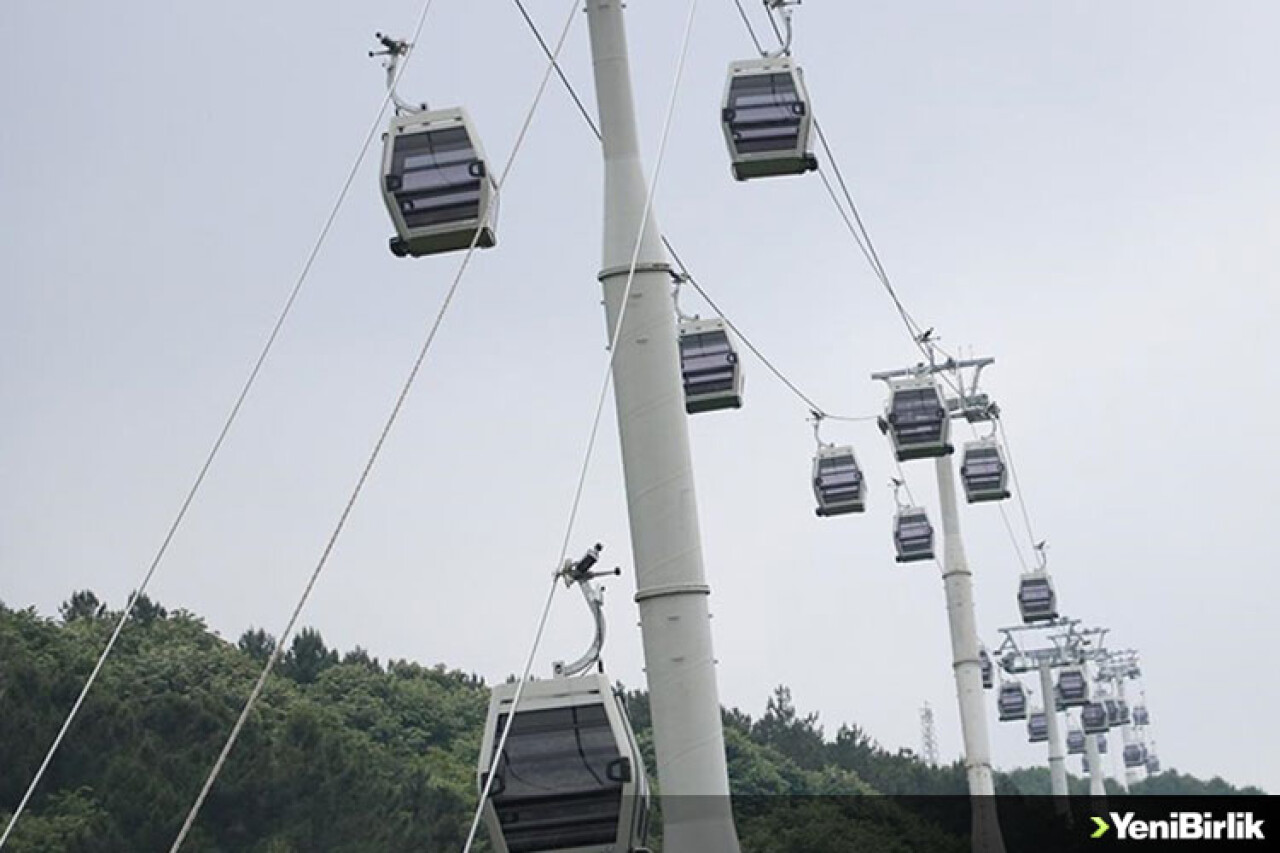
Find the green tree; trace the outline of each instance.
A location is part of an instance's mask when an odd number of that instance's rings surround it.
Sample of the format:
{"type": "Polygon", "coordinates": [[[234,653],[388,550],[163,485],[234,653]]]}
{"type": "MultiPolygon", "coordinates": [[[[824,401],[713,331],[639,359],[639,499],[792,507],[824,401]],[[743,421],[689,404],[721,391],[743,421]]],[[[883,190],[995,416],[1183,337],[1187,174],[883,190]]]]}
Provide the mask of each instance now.
{"type": "Polygon", "coordinates": [[[801,717],[794,706],[790,689],[780,684],[768,701],[765,714],[753,725],[752,734],[763,743],[772,746],[799,766],[806,769],[817,769],[823,765],[824,741],[823,730],[818,724],[818,716],[815,712],[801,717]]]}
{"type": "MultiPolygon", "coordinates": [[[[476,675],[395,659],[382,668],[361,648],[344,655],[326,647],[318,631],[307,629],[297,635],[278,672],[269,678],[189,837],[190,850],[260,853],[374,853],[381,850],[459,850],[476,801],[475,764],[490,695],[476,675]]],[[[194,614],[177,609],[165,617],[157,604],[126,631],[10,842],[15,851],[167,850],[275,642],[261,629],[247,631],[236,646],[222,641],[194,614]]],[[[885,749],[855,725],[841,726],[832,742],[825,742],[816,714],[798,712],[786,687],[777,689],[759,721],[736,709],[724,710],[726,755],[743,848],[754,852],[802,850],[964,850],[968,812],[955,816],[928,798],[909,802],[860,794],[964,793],[963,765],[935,767],[885,749]]],[[[44,619],[32,609],[0,612],[0,805],[18,802],[113,627],[96,599],[82,594],[68,601],[63,621],[44,619]]],[[[1217,778],[1205,781],[1169,770],[1134,786],[1144,793],[1226,793],[1240,790],[1217,778]]],[[[642,689],[622,692],[649,768],[655,767],[648,697],[642,689]]],[[[1042,768],[998,775],[1003,793],[1046,784],[1042,768]]]]}
{"type": "Polygon", "coordinates": [[[342,657],[342,663],[344,664],[360,666],[373,672],[382,673],[382,667],[376,658],[371,657],[367,651],[359,646],[358,645],[342,657]]]}
{"type": "Polygon", "coordinates": [[[237,645],[240,650],[259,663],[265,663],[276,648],[276,639],[262,628],[250,628],[243,633],[239,639],[237,645]]]}
{"type": "Polygon", "coordinates": [[[282,674],[301,684],[309,684],[315,681],[325,669],[339,662],[338,653],[327,648],[319,631],[308,627],[301,630],[294,638],[289,650],[280,660],[280,669],[282,674]]]}
{"type": "MultiPolygon", "coordinates": [[[[73,791],[60,791],[49,796],[40,814],[24,817],[15,827],[8,846],[14,853],[45,853],[52,850],[61,853],[110,853],[129,847],[89,788],[80,788],[73,791]]],[[[8,824],[9,815],[0,812],[0,827],[8,824]]]]}
{"type": "Polygon", "coordinates": [[[166,619],[168,615],[166,609],[143,593],[138,595],[135,599],[131,613],[131,620],[139,624],[148,625],[154,621],[166,619]]]}
{"type": "Polygon", "coordinates": [[[106,611],[106,605],[100,601],[91,590],[82,590],[73,593],[71,597],[60,605],[59,612],[64,622],[68,623],[83,619],[95,619],[104,615],[106,611]]]}

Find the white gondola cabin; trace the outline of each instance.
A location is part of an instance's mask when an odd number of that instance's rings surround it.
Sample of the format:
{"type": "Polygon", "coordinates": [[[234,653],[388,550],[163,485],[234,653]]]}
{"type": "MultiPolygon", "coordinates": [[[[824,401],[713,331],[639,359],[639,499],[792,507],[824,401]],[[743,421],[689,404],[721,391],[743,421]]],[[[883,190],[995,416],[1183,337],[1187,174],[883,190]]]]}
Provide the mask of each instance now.
{"type": "Polygon", "coordinates": [[[1026,693],[1021,683],[1016,681],[1001,682],[997,700],[997,708],[1000,721],[1012,721],[1025,719],[1027,714],[1027,698],[1026,693]]]}
{"type": "Polygon", "coordinates": [[[816,504],[815,513],[821,517],[833,516],[850,513],[862,513],[865,509],[865,480],[851,446],[822,445],[813,460],[812,483],[816,504]]]}
{"type": "Polygon", "coordinates": [[[1098,752],[1101,754],[1107,754],[1108,750],[1108,743],[1105,734],[1099,734],[1097,740],[1098,752]]]}
{"type": "Polygon", "coordinates": [[[935,557],[934,546],[934,531],[924,508],[907,506],[899,509],[895,517],[894,528],[894,542],[897,562],[904,563],[930,560],[935,557]]]}
{"type": "Polygon", "coordinates": [[[1146,760],[1146,771],[1150,774],[1154,774],[1159,773],[1161,768],[1158,756],[1153,752],[1149,751],[1146,760]]]}
{"type": "Polygon", "coordinates": [[[980,647],[979,652],[979,656],[983,689],[991,689],[994,685],[994,666],[986,647],[980,647]]]}
{"type": "Polygon", "coordinates": [[[1101,702],[1090,702],[1082,707],[1081,716],[1082,727],[1086,734],[1100,734],[1106,732],[1109,727],[1107,708],[1101,702]]]}
{"type": "Polygon", "coordinates": [[[1137,705],[1132,710],[1132,716],[1133,724],[1139,726],[1145,726],[1149,725],[1149,713],[1147,709],[1144,705],[1137,705]]]}
{"type": "Polygon", "coordinates": [[[1036,570],[1021,575],[1018,592],[1018,605],[1022,619],[1025,624],[1055,620],[1058,616],[1054,587],[1048,573],[1042,570],[1036,570]]]}
{"type": "Polygon", "coordinates": [[[496,201],[482,146],[464,109],[449,109],[410,112],[393,117],[385,137],[382,170],[382,194],[397,234],[390,240],[390,249],[397,257],[422,256],[468,248],[473,242],[482,249],[497,243],[489,208],[496,201]]]}
{"type": "Polygon", "coordinates": [[[1046,742],[1048,739],[1048,722],[1046,714],[1041,711],[1033,711],[1028,715],[1027,724],[1028,741],[1032,743],[1046,742]]]}
{"type": "Polygon", "coordinates": [[[1066,742],[1067,750],[1068,754],[1085,754],[1086,750],[1086,736],[1084,730],[1072,728],[1068,732],[1066,742]]]}
{"type": "Polygon", "coordinates": [[[1057,693],[1063,707],[1077,707],[1086,705],[1089,700],[1089,692],[1087,679],[1082,669],[1078,667],[1068,667],[1063,669],[1059,675],[1057,683],[1057,693]]]}
{"type": "Polygon", "coordinates": [[[1011,496],[1007,488],[1008,470],[998,442],[993,438],[969,442],[964,445],[960,473],[967,501],[972,504],[1006,499],[1011,496]]]}
{"type": "Polygon", "coordinates": [[[686,412],[691,414],[730,408],[741,408],[743,400],[744,375],[739,359],[723,319],[683,319],[679,326],[679,348],[686,412]]]}
{"type": "Polygon", "coordinates": [[[889,381],[890,393],[881,425],[893,442],[896,456],[899,461],[946,456],[954,451],[950,441],[950,420],[940,390],[931,378],[913,376],[889,381]]]}
{"type": "Polygon", "coordinates": [[[1147,761],[1147,754],[1145,746],[1140,743],[1132,743],[1125,745],[1123,751],[1123,760],[1125,767],[1130,769],[1145,768],[1147,761]]]}
{"type": "Polygon", "coordinates": [[[722,106],[722,125],[730,156],[733,175],[739,181],[762,177],[800,174],[817,168],[817,161],[808,147],[812,121],[808,95],[804,85],[802,72],[789,57],[779,56],[733,62],[730,66],[722,106]]]}
{"type": "Polygon", "coordinates": [[[481,791],[490,773],[494,776],[489,796],[484,805],[484,818],[494,849],[500,853],[618,853],[644,847],[647,833],[649,790],[642,758],[626,713],[604,673],[526,681],[502,755],[495,754],[518,684],[494,686],[481,748],[478,774],[481,791]]]}

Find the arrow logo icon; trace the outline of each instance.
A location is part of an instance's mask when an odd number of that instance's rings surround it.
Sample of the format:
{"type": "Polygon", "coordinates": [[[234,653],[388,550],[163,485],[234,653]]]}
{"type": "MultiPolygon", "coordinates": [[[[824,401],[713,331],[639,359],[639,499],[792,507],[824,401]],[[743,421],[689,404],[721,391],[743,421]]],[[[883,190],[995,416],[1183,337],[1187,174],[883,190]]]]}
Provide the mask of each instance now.
{"type": "Polygon", "coordinates": [[[1094,815],[1092,818],[1097,827],[1090,837],[1096,839],[1104,835],[1110,828],[1109,824],[1103,819],[1094,815]]]}

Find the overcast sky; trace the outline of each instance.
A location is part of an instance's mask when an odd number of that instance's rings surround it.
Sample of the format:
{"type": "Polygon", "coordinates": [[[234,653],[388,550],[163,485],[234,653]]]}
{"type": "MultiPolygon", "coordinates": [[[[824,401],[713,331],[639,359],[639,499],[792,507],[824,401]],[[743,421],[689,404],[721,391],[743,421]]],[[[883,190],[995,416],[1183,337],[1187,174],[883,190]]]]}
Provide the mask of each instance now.
{"type": "MultiPolygon", "coordinates": [[[[1002,407],[1035,533],[1046,540],[1063,610],[1142,652],[1154,733],[1164,766],[1280,791],[1280,741],[1265,721],[1280,703],[1272,530],[1280,503],[1277,384],[1262,341],[1280,319],[1280,114],[1276,3],[1181,0],[854,3],[810,1],[796,15],[796,58],[881,254],[908,308],[950,348],[997,357],[983,382],[1002,407]]],[[[418,0],[90,4],[9,0],[0,22],[0,600],[51,614],[73,590],[89,587],[118,608],[144,573],[291,287],[383,94],[381,68],[365,56],[375,30],[408,34],[418,0]]],[[[601,185],[598,146],[561,88],[550,89],[506,188],[496,248],[476,256],[421,376],[303,618],[333,645],[503,677],[520,669],[557,556],[607,354],[599,288],[601,185]]],[[[893,564],[889,446],[871,424],[830,424],[823,437],[855,444],[871,485],[866,515],[817,519],[808,482],[813,443],[804,405],[749,358],[746,408],[690,419],[722,701],[758,715],[774,685],[789,684],[801,709],[818,711],[828,732],[854,721],[888,746],[919,748],[918,706],[933,704],[944,758],[961,752],[941,582],[933,564],[893,564]]],[[[281,629],[345,502],[461,257],[400,260],[389,255],[376,152],[367,159],[290,321],[149,592],[167,606],[191,608],[230,641],[251,625],[281,629]]],[[[753,52],[731,0],[702,0],[657,200],[659,221],[702,284],[769,357],[828,411],[870,416],[884,404],[870,372],[913,364],[918,354],[813,175],[738,183],[731,178],[718,121],[726,64],[753,52]]],[[[505,162],[545,65],[537,46],[509,0],[437,0],[401,88],[408,99],[469,107],[493,163],[505,162]]],[[[572,542],[575,553],[598,540],[626,575],[608,585],[609,673],[632,686],[643,680],[617,434],[610,403],[572,542]]],[[[652,168],[687,5],[631,0],[628,14],[642,138],[652,168]]],[[[1017,556],[996,506],[961,506],[984,640],[1016,621],[1017,556]]],[[[559,596],[537,670],[586,647],[590,623],[576,596],[559,596]]],[[[1020,725],[998,724],[989,701],[994,760],[1002,768],[1045,761],[1020,725]]],[[[565,67],[594,111],[584,17],[576,15],[565,67]]],[[[566,16],[567,0],[527,0],[549,36],[566,16]]],[[[931,464],[910,463],[907,476],[937,518],[931,464]]]]}

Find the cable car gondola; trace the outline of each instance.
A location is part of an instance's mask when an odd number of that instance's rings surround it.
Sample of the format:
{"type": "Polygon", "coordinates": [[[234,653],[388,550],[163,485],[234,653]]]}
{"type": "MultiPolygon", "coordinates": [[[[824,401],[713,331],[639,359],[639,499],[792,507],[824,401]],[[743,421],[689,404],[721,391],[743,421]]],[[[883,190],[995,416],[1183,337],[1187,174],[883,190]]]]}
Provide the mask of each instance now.
{"type": "Polygon", "coordinates": [[[1008,470],[998,443],[993,437],[965,443],[960,471],[967,502],[972,503],[996,501],[1011,497],[1007,487],[1008,470]]]}
{"type": "Polygon", "coordinates": [[[593,579],[618,572],[593,571],[603,547],[596,543],[580,560],[565,560],[556,573],[568,585],[578,585],[595,621],[595,634],[588,650],[572,663],[556,662],[552,679],[510,683],[493,687],[477,769],[485,823],[496,853],[606,853],[639,851],[646,844],[649,792],[643,760],[623,704],[613,690],[599,660],[605,637],[602,592],[593,579]]]}
{"type": "Polygon", "coordinates": [[[410,111],[393,117],[384,138],[382,170],[382,194],[397,234],[390,240],[390,249],[397,257],[431,255],[476,246],[487,249],[497,242],[488,208],[495,203],[494,189],[481,145],[468,116],[462,108],[410,111]]]}
{"type": "Polygon", "coordinates": [[[820,445],[813,463],[812,484],[816,502],[816,514],[821,517],[835,516],[850,513],[862,513],[865,509],[865,481],[852,447],[848,446],[820,445]]]}
{"type": "Polygon", "coordinates": [[[1105,734],[1098,734],[1097,739],[1098,750],[1099,754],[1107,754],[1108,750],[1108,743],[1105,734]]]}
{"type": "Polygon", "coordinates": [[[1085,754],[1086,750],[1086,736],[1083,730],[1079,729],[1069,729],[1067,736],[1067,748],[1068,754],[1085,754]]]}
{"type": "Polygon", "coordinates": [[[890,392],[885,414],[880,423],[881,429],[891,437],[898,461],[944,456],[954,452],[949,440],[950,420],[941,394],[932,378],[918,376],[889,380],[890,392]]]}
{"type": "Polygon", "coordinates": [[[1069,667],[1063,669],[1059,675],[1057,683],[1057,693],[1064,707],[1076,707],[1086,705],[1089,700],[1088,682],[1082,669],[1078,667],[1069,667]]]}
{"type": "Polygon", "coordinates": [[[1155,774],[1160,772],[1160,762],[1158,756],[1153,752],[1149,752],[1146,761],[1146,769],[1149,774],[1155,774]]]}
{"type": "Polygon", "coordinates": [[[1028,741],[1031,743],[1046,742],[1048,739],[1048,723],[1046,714],[1041,711],[1035,711],[1030,713],[1027,719],[1027,725],[1028,741]]]}
{"type": "Polygon", "coordinates": [[[1124,746],[1123,754],[1123,761],[1126,768],[1145,768],[1147,757],[1145,746],[1139,743],[1131,743],[1124,746]]]}
{"type": "Polygon", "coordinates": [[[533,853],[537,851],[571,851],[579,853],[634,850],[644,846],[647,829],[649,792],[643,761],[624,709],[603,673],[526,681],[502,755],[495,750],[514,700],[518,682],[493,687],[478,769],[480,790],[491,773],[494,778],[484,808],[484,818],[497,853],[533,853]]]}
{"type": "Polygon", "coordinates": [[[679,326],[679,350],[686,412],[692,414],[742,406],[744,376],[739,360],[723,320],[716,318],[705,319],[681,319],[679,326]]]}
{"type": "Polygon", "coordinates": [[[897,555],[895,560],[900,563],[914,562],[933,559],[935,555],[933,546],[934,532],[923,507],[901,507],[895,516],[894,531],[894,542],[897,555]]]}
{"type": "Polygon", "coordinates": [[[1049,621],[1057,618],[1056,597],[1051,579],[1043,569],[1021,574],[1018,593],[1018,604],[1024,624],[1031,624],[1042,621],[1049,621]]]}
{"type": "Polygon", "coordinates": [[[990,655],[985,647],[980,647],[979,652],[980,665],[981,669],[982,684],[984,689],[991,689],[994,685],[994,667],[990,655]]]}
{"type": "Polygon", "coordinates": [[[1091,701],[1082,707],[1081,718],[1082,725],[1086,734],[1100,734],[1106,732],[1109,728],[1107,708],[1101,703],[1091,701]]]}
{"type": "Polygon", "coordinates": [[[1132,710],[1132,714],[1133,724],[1139,726],[1145,726],[1149,725],[1149,713],[1146,707],[1142,705],[1137,705],[1132,710]]]}
{"type": "Polygon", "coordinates": [[[1000,721],[1012,721],[1025,719],[1027,714],[1027,700],[1026,693],[1021,683],[1016,681],[1008,681],[1002,683],[999,690],[997,701],[998,712],[1000,721]]]}
{"type": "Polygon", "coordinates": [[[1118,698],[1107,698],[1102,701],[1106,711],[1109,728],[1115,728],[1128,722],[1128,710],[1118,698]]]}
{"type": "Polygon", "coordinates": [[[787,55],[738,61],[731,64],[722,105],[722,125],[730,156],[733,175],[739,181],[771,176],[800,174],[817,169],[817,161],[808,147],[812,121],[808,95],[801,70],[787,55]]]}

